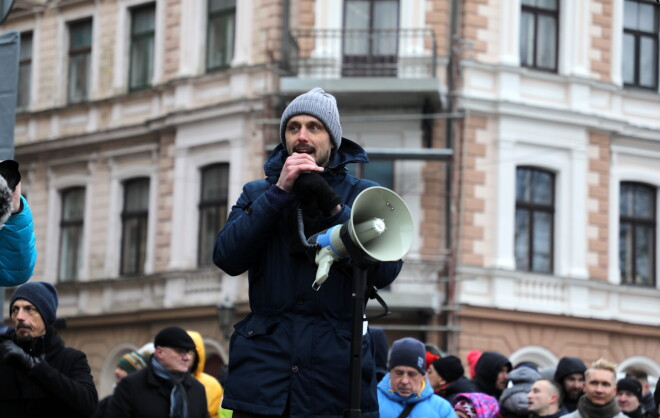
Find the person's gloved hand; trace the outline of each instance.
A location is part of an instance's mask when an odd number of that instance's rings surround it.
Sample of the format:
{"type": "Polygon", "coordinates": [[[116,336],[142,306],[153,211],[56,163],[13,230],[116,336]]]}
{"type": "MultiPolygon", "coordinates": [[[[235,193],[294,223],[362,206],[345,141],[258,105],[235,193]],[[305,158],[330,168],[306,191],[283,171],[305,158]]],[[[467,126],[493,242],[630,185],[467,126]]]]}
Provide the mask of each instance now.
{"type": "Polygon", "coordinates": [[[34,368],[32,367],[39,362],[39,360],[31,356],[24,351],[11,340],[5,340],[0,343],[0,361],[4,363],[12,363],[19,364],[28,369],[34,368]]]}
{"type": "Polygon", "coordinates": [[[341,203],[342,199],[330,185],[325,180],[319,173],[314,172],[310,173],[304,173],[299,176],[294,185],[294,191],[299,198],[304,201],[311,199],[316,199],[318,208],[326,215],[329,215],[334,208],[341,203]]]}

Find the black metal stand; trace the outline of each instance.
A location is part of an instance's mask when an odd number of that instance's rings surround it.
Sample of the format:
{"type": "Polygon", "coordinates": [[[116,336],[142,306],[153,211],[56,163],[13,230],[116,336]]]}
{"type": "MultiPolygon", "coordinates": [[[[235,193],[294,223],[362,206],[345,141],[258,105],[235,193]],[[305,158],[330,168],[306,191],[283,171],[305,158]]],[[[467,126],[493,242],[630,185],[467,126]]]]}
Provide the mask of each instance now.
{"type": "Polygon", "coordinates": [[[361,416],[361,379],[362,357],[363,324],[365,305],[365,298],[367,275],[366,268],[354,266],[353,271],[352,312],[352,330],[350,358],[350,382],[349,386],[350,394],[350,398],[349,409],[344,411],[344,417],[349,418],[356,418],[361,416]]]}

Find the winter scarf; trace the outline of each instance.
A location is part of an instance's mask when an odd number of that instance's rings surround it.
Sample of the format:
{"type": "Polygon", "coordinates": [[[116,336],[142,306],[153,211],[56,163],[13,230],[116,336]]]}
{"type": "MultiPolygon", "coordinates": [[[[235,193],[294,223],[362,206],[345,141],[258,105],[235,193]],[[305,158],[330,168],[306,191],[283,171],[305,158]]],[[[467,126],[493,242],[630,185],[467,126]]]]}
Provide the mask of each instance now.
{"type": "Polygon", "coordinates": [[[585,418],[611,418],[618,414],[620,410],[615,400],[613,399],[606,404],[601,406],[593,404],[586,396],[582,396],[578,402],[578,409],[581,415],[585,418]]]}
{"type": "Polygon", "coordinates": [[[187,418],[188,407],[187,406],[187,395],[182,383],[187,374],[185,373],[173,373],[166,370],[164,366],[153,357],[152,357],[151,362],[154,372],[157,376],[172,383],[172,389],[170,395],[170,418],[187,418]]]}

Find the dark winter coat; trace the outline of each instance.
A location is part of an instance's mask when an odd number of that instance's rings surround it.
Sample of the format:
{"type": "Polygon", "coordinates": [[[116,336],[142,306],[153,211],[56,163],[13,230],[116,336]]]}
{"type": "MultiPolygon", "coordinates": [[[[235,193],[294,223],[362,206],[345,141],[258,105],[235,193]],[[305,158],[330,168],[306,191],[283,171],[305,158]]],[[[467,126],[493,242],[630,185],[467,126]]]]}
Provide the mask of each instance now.
{"type": "MultiPolygon", "coordinates": [[[[34,344],[29,349],[31,355],[38,357],[45,353],[45,359],[28,371],[21,366],[10,363],[0,364],[0,415],[4,418],[86,418],[93,414],[98,402],[98,397],[87,359],[84,353],[76,349],[65,347],[63,342],[54,329],[49,327],[45,336],[34,340],[34,344]]],[[[13,339],[15,335],[12,328],[7,337],[13,339]]]]}
{"type": "Polygon", "coordinates": [[[496,388],[497,377],[502,367],[506,366],[509,372],[512,368],[511,364],[507,358],[501,354],[496,352],[484,352],[480,357],[475,367],[475,377],[473,381],[481,393],[485,393],[498,399],[503,391],[496,388]]]}
{"type": "MultiPolygon", "coordinates": [[[[150,361],[147,367],[132,373],[122,379],[117,385],[105,413],[104,418],[166,418],[170,416],[170,396],[173,385],[168,381],[155,375],[153,368],[150,361]]],[[[182,382],[186,392],[188,409],[188,418],[209,418],[205,391],[204,386],[188,374],[182,382]]]]}
{"type": "MultiPolygon", "coordinates": [[[[228,372],[222,408],[266,415],[278,415],[283,412],[289,398],[291,416],[306,416],[341,417],[349,405],[349,368],[351,333],[353,269],[344,261],[334,262],[328,278],[318,291],[311,289],[318,266],[305,255],[299,242],[294,210],[298,204],[293,195],[288,195],[286,205],[273,199],[271,193],[283,195],[275,185],[287,155],[283,145],[278,145],[264,165],[267,179],[247,183],[216,240],[214,252],[214,263],[229,275],[239,275],[248,270],[250,314],[236,325],[231,339],[228,372]]],[[[343,138],[340,150],[332,155],[330,163],[322,175],[341,197],[343,206],[339,213],[329,218],[321,216],[305,224],[305,237],[350,220],[352,203],[361,191],[377,184],[347,174],[345,164],[368,161],[365,151],[352,141],[343,138]]],[[[361,410],[364,417],[378,416],[374,351],[372,337],[368,332],[362,340],[362,367],[361,410]]],[[[368,280],[380,289],[390,284],[400,272],[402,262],[377,263],[368,268],[368,280]]]]}
{"type": "Polygon", "coordinates": [[[455,397],[460,393],[472,393],[479,392],[479,390],[475,384],[465,376],[461,376],[460,378],[449,384],[438,392],[438,395],[441,396],[451,403],[453,404],[455,397]]]}

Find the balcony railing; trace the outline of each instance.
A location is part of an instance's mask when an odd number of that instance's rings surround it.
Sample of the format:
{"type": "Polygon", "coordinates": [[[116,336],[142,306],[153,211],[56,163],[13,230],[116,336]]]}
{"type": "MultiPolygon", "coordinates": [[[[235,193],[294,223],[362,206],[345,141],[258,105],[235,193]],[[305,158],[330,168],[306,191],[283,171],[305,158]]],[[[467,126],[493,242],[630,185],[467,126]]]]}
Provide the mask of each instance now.
{"type": "Polygon", "coordinates": [[[304,78],[381,77],[404,78],[436,78],[436,40],[434,32],[430,29],[391,29],[369,30],[345,29],[302,29],[291,31],[285,39],[285,46],[283,68],[288,75],[304,78]]]}

